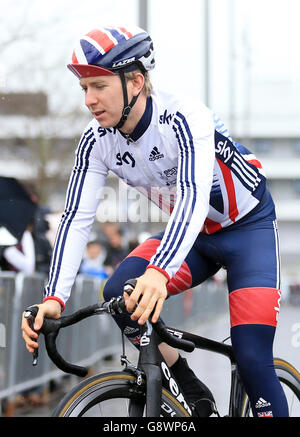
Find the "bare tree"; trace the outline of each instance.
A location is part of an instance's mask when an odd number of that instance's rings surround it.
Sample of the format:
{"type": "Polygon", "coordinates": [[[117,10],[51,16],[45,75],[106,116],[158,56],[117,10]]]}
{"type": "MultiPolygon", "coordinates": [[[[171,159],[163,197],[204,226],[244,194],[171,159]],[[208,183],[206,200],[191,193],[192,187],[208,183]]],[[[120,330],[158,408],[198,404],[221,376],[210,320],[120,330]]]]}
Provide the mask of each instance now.
{"type": "MultiPolygon", "coordinates": [[[[51,194],[66,186],[73,160],[74,152],[79,135],[76,131],[76,126],[82,126],[82,112],[75,106],[67,103],[72,101],[70,93],[72,92],[66,81],[68,72],[66,68],[66,56],[63,48],[57,46],[51,39],[51,32],[57,32],[58,27],[63,25],[63,18],[60,10],[51,18],[36,18],[35,9],[38,4],[37,0],[19,0],[15,2],[13,7],[10,0],[2,0],[2,8],[5,9],[5,2],[9,13],[0,15],[0,49],[5,61],[11,54],[16,55],[8,64],[5,92],[1,94],[1,99],[9,99],[11,88],[23,96],[23,101],[17,100],[21,107],[15,114],[30,115],[26,123],[29,125],[18,142],[22,147],[10,146],[8,162],[21,159],[28,165],[32,167],[32,177],[30,182],[35,184],[41,202],[47,202],[51,194]],[[48,95],[48,108],[39,108],[39,102],[35,102],[23,91],[34,92],[41,91],[48,95]],[[64,125],[68,128],[72,126],[74,130],[74,137],[65,136],[64,125]],[[53,132],[58,119],[60,119],[61,133],[53,132]],[[35,106],[32,111],[27,109],[30,99],[35,106]],[[9,16],[15,11],[12,20],[9,16]]],[[[16,137],[21,134],[16,131],[16,137]]]]}

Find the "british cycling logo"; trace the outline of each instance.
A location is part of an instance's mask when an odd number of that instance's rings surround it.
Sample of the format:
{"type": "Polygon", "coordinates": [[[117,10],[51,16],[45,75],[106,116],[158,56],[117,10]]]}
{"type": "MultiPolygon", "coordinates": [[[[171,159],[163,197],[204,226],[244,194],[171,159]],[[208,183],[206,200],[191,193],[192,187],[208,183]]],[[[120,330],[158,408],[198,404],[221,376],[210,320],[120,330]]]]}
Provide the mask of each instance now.
{"type": "Polygon", "coordinates": [[[6,332],[5,325],[2,323],[0,323],[0,347],[5,348],[6,346],[6,332]]]}
{"type": "Polygon", "coordinates": [[[167,186],[171,186],[176,185],[177,179],[177,167],[173,167],[172,169],[168,169],[163,171],[164,172],[158,172],[159,175],[162,180],[164,181],[167,186]]]}

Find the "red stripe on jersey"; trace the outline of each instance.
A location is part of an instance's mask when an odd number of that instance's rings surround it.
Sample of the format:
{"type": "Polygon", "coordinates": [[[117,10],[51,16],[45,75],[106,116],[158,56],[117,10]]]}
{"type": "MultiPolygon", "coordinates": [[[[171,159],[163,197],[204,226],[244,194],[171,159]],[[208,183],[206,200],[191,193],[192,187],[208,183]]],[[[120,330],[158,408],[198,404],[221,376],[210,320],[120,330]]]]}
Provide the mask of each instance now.
{"type": "Polygon", "coordinates": [[[208,218],[206,218],[202,231],[202,233],[211,234],[212,234],[222,229],[222,228],[221,224],[212,220],[208,218]]]}
{"type": "Polygon", "coordinates": [[[257,160],[253,159],[255,160],[251,160],[247,161],[249,163],[253,165],[258,168],[262,168],[262,164],[257,160]]]}
{"type": "Polygon", "coordinates": [[[175,196],[174,194],[170,194],[170,204],[169,208],[170,214],[171,214],[174,208],[175,200],[175,196]]]}
{"type": "MultiPolygon", "coordinates": [[[[192,284],[192,277],[191,272],[186,262],[184,261],[174,277],[170,279],[167,285],[167,291],[172,295],[177,294],[190,288],[192,284]]],[[[147,240],[133,250],[127,257],[131,257],[134,256],[143,258],[149,261],[155,253],[161,241],[157,239],[152,238],[147,240]]],[[[154,265],[153,268],[157,268],[154,265]]]]}
{"type": "Polygon", "coordinates": [[[272,326],[277,326],[277,315],[279,311],[281,294],[280,290],[266,287],[254,287],[250,288],[240,289],[233,291],[229,294],[229,303],[230,311],[231,327],[247,324],[262,324],[272,326]]]}
{"type": "Polygon", "coordinates": [[[163,201],[163,196],[160,192],[159,197],[158,207],[161,209],[162,209],[163,201]]]}
{"type": "MultiPolygon", "coordinates": [[[[167,290],[170,295],[175,295],[187,290],[191,288],[192,282],[191,271],[187,274],[180,268],[178,272],[176,274],[167,285],[167,290]]],[[[188,265],[184,262],[181,267],[184,267],[188,265]]]]}
{"type": "Polygon", "coordinates": [[[127,257],[130,257],[135,256],[143,258],[149,261],[155,253],[161,241],[157,239],[152,238],[145,241],[134,249],[127,257]]]}
{"type": "Polygon", "coordinates": [[[231,171],[222,161],[217,158],[218,163],[222,172],[227,192],[229,204],[229,218],[233,221],[231,222],[235,222],[235,219],[238,215],[238,210],[236,200],[235,190],[234,183],[232,178],[231,171]]]}
{"type": "Polygon", "coordinates": [[[130,39],[133,35],[123,27],[120,27],[120,30],[124,33],[125,33],[130,39]]]}
{"type": "Polygon", "coordinates": [[[109,38],[107,34],[99,30],[95,30],[97,29],[91,31],[86,35],[88,36],[94,40],[102,47],[105,52],[108,52],[111,48],[115,46],[115,43],[109,38]]]}

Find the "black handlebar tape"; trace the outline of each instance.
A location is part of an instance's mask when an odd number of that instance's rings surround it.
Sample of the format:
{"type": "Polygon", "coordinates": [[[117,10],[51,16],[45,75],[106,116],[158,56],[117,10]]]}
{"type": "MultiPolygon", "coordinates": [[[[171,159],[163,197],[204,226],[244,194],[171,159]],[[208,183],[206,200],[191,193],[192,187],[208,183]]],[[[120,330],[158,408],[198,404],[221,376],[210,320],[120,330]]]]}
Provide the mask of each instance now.
{"type": "Polygon", "coordinates": [[[70,315],[66,316],[64,316],[59,319],[62,327],[70,326],[92,315],[98,314],[97,313],[97,311],[102,307],[102,303],[98,301],[98,303],[91,305],[81,309],[70,315]]]}
{"type": "Polygon", "coordinates": [[[74,374],[78,376],[83,377],[87,375],[88,371],[85,367],[75,365],[64,360],[60,354],[57,350],[56,345],[56,338],[61,327],[69,326],[78,322],[87,317],[97,313],[97,309],[98,311],[102,304],[98,303],[82,309],[68,316],[61,317],[60,319],[53,319],[45,318],[41,331],[45,337],[45,343],[48,354],[50,358],[58,368],[67,373],[74,374]]]}
{"type": "Polygon", "coordinates": [[[55,342],[57,334],[53,332],[45,336],[45,343],[48,355],[56,366],[64,372],[73,374],[80,377],[83,377],[87,375],[88,371],[85,367],[78,366],[67,362],[68,361],[64,360],[57,350],[55,342]]]}
{"type": "Polygon", "coordinates": [[[174,336],[167,331],[164,325],[161,321],[162,320],[158,320],[156,324],[152,324],[153,328],[160,338],[168,344],[173,347],[178,348],[187,352],[191,352],[195,349],[195,345],[193,342],[177,337],[174,336]]]}

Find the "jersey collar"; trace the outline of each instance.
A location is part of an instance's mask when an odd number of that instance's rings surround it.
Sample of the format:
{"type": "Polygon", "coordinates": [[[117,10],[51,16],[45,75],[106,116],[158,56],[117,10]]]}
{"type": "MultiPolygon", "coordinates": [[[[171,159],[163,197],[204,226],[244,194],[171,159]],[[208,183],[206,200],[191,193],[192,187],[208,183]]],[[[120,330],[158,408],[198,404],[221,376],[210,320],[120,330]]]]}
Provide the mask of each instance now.
{"type": "Polygon", "coordinates": [[[119,131],[121,135],[125,138],[130,142],[134,142],[138,140],[145,132],[149,126],[152,118],[153,109],[151,96],[147,98],[145,111],[144,112],[141,118],[133,131],[129,135],[121,132],[122,131],[119,131]]]}

